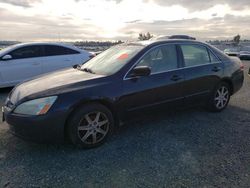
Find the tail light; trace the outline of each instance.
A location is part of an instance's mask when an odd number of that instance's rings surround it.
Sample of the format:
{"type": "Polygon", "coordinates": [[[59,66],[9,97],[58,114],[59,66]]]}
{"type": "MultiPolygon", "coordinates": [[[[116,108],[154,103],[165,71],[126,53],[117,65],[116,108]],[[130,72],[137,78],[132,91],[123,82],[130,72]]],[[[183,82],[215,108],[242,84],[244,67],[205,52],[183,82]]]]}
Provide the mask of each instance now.
{"type": "Polygon", "coordinates": [[[244,65],[241,61],[240,63],[240,69],[243,70],[244,70],[244,65]]]}

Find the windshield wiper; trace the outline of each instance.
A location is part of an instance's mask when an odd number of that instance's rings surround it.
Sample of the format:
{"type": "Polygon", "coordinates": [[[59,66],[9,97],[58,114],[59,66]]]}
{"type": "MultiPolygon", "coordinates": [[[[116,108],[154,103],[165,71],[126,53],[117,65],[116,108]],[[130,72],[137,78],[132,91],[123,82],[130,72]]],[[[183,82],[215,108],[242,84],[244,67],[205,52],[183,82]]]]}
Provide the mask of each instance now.
{"type": "Polygon", "coordinates": [[[85,68],[80,70],[93,74],[94,74],[96,73],[89,68],[85,68]]]}

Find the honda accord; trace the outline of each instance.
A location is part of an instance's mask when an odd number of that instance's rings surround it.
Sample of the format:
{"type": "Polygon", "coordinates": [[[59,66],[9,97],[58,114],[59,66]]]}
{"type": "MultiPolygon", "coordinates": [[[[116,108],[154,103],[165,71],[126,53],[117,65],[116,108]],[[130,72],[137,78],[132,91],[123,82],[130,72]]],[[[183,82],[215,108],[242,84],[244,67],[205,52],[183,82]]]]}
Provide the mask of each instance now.
{"type": "Polygon", "coordinates": [[[10,93],[3,108],[3,118],[9,124],[11,132],[17,136],[35,141],[46,142],[68,140],[75,145],[85,148],[95,147],[105,142],[118,125],[129,117],[129,114],[147,109],[153,109],[161,107],[179,107],[196,104],[204,104],[210,111],[219,112],[226,108],[231,96],[241,88],[243,83],[243,65],[239,59],[229,57],[217,49],[207,44],[193,40],[168,39],[160,41],[150,41],[126,43],[110,48],[82,65],[47,74],[25,82],[15,87],[10,93]]]}

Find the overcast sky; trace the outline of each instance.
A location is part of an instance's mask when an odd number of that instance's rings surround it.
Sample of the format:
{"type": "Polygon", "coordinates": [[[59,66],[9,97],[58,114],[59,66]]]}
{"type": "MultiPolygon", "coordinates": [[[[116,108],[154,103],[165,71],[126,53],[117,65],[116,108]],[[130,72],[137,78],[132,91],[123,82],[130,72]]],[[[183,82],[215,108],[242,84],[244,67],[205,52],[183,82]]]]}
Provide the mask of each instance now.
{"type": "Polygon", "coordinates": [[[201,40],[226,39],[231,39],[234,35],[239,34],[246,39],[250,39],[250,5],[249,0],[146,0],[0,0],[0,40],[36,41],[40,40],[47,41],[54,41],[99,40],[131,40],[137,38],[139,32],[149,32],[156,35],[188,34],[196,37],[201,40]]]}

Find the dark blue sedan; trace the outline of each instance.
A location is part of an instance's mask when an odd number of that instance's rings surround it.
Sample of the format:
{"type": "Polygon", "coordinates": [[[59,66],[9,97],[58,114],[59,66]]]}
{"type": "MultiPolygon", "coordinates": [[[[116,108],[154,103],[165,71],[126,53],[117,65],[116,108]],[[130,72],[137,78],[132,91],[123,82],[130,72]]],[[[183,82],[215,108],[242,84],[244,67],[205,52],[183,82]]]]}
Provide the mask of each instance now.
{"type": "Polygon", "coordinates": [[[113,47],[93,58],[83,65],[48,74],[23,83],[14,88],[9,95],[3,108],[3,116],[9,125],[12,133],[26,139],[45,142],[69,140],[74,144],[86,148],[94,147],[101,144],[110,136],[114,129],[120,122],[126,120],[132,113],[144,110],[153,110],[157,108],[183,107],[189,105],[205,105],[210,111],[219,112],[226,108],[231,96],[241,88],[243,83],[243,65],[238,58],[231,58],[215,48],[207,44],[193,40],[168,39],[163,41],[151,41],[127,43],[113,47]]]}

